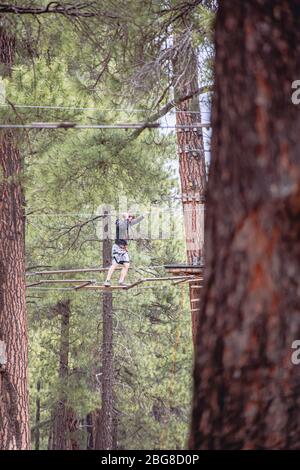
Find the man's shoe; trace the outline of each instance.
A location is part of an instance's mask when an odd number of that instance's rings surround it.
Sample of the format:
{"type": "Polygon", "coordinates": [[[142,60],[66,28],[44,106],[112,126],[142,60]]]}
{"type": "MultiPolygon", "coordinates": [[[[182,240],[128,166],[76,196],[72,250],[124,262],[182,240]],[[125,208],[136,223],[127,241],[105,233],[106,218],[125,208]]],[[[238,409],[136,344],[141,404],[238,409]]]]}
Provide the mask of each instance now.
{"type": "Polygon", "coordinates": [[[105,281],[103,285],[106,287],[110,287],[111,284],[110,281],[105,281]]]}
{"type": "Polygon", "coordinates": [[[127,287],[127,284],[123,282],[119,282],[119,286],[122,287],[127,287]]]}

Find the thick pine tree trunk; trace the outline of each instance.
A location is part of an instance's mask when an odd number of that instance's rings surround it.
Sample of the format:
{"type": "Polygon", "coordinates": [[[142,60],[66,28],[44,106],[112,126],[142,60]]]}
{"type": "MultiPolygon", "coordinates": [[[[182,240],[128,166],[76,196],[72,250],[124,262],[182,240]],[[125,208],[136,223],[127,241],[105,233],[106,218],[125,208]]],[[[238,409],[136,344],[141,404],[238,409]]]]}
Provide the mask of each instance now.
{"type": "MultiPolygon", "coordinates": [[[[204,204],[206,185],[206,174],[205,159],[202,130],[190,128],[186,129],[177,129],[177,139],[179,159],[179,168],[181,185],[187,255],[187,263],[193,265],[203,263],[204,255],[203,247],[204,243],[204,204]]],[[[193,46],[191,37],[186,33],[175,36],[175,45],[181,45],[179,52],[173,64],[175,79],[175,100],[187,96],[192,96],[192,98],[180,102],[177,107],[176,120],[176,125],[186,125],[190,126],[201,123],[201,117],[198,90],[199,89],[197,51],[193,46]]],[[[198,300],[200,295],[198,286],[190,286],[190,297],[192,324],[192,335],[195,343],[200,304],[198,300]]]]}
{"type": "Polygon", "coordinates": [[[22,169],[21,157],[16,146],[14,134],[10,131],[0,133],[0,170],[1,176],[0,193],[0,338],[6,346],[7,363],[0,373],[0,449],[28,449],[30,444],[28,420],[28,387],[27,328],[24,273],[25,269],[24,228],[24,214],[22,188],[18,179],[21,175],[22,169]]]}
{"type": "Polygon", "coordinates": [[[291,103],[291,83],[300,77],[300,19],[299,2],[295,0],[254,0],[247,2],[232,0],[220,0],[217,16],[215,38],[216,51],[212,159],[208,193],[206,228],[206,274],[204,299],[198,327],[195,373],[193,413],[190,447],[200,449],[294,449],[300,447],[299,368],[291,363],[292,342],[300,337],[300,157],[299,149],[300,129],[299,108],[291,103]]]}
{"type": "MultiPolygon", "coordinates": [[[[0,450],[25,449],[30,448],[30,437],[28,417],[28,360],[26,304],[25,299],[25,225],[24,202],[21,184],[22,168],[22,158],[17,147],[15,135],[11,130],[0,132],[0,338],[2,346],[6,349],[6,364],[0,365],[0,450]]],[[[4,30],[0,28],[0,62],[9,75],[13,59],[14,40],[7,35],[4,30]]]]}
{"type": "MultiPolygon", "coordinates": [[[[113,389],[114,375],[113,352],[113,301],[111,292],[105,292],[103,295],[102,307],[103,323],[102,353],[101,397],[101,428],[99,432],[100,439],[96,441],[97,449],[111,450],[114,446],[113,445],[114,425],[113,421],[114,413],[114,394],[113,389]]],[[[111,241],[108,236],[109,232],[109,223],[107,220],[104,225],[103,254],[103,266],[108,267],[111,262],[111,241]]]]}

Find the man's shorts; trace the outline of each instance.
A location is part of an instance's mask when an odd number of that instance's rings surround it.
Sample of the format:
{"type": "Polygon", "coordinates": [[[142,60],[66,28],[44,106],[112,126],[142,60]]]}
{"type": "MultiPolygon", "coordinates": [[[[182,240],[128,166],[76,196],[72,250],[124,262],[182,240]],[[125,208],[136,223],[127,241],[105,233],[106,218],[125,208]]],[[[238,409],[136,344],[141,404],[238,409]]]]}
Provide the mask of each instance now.
{"type": "Polygon", "coordinates": [[[121,264],[128,263],[130,262],[129,255],[127,251],[116,244],[114,244],[112,248],[112,263],[115,264],[121,264]]]}

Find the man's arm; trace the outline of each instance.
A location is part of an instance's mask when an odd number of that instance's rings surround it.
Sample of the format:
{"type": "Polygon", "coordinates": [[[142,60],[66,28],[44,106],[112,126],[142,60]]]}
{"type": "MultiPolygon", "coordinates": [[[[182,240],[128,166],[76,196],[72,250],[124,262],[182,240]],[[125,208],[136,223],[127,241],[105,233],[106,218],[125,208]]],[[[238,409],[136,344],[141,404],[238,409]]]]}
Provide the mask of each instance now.
{"type": "Polygon", "coordinates": [[[133,219],[130,223],[130,225],[135,225],[139,223],[143,220],[145,216],[143,215],[142,215],[138,217],[133,219]]]}

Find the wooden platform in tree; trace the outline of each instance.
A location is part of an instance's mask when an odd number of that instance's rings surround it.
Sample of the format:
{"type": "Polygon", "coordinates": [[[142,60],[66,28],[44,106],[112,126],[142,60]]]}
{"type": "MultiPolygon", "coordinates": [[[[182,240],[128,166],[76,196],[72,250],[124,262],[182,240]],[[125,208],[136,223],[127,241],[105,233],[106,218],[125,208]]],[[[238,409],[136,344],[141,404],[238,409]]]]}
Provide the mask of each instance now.
{"type": "Polygon", "coordinates": [[[191,274],[196,275],[200,275],[203,273],[204,267],[203,265],[197,265],[177,264],[167,265],[164,266],[166,271],[173,274],[174,275],[187,275],[191,274]]]}

